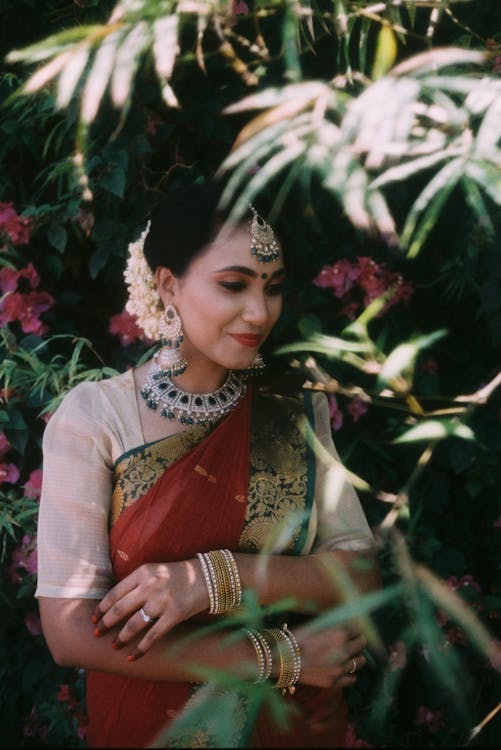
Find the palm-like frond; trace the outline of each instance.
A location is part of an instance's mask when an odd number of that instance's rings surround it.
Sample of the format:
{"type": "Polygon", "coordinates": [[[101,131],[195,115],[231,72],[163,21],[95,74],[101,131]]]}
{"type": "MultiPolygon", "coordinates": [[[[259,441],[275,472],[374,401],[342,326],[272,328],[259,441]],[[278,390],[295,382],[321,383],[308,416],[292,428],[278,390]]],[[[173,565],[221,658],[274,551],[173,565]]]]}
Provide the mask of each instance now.
{"type": "Polygon", "coordinates": [[[404,247],[412,257],[419,251],[452,190],[458,184],[465,190],[470,206],[482,217],[485,209],[484,194],[497,203],[501,203],[501,151],[498,144],[501,134],[501,81],[484,73],[480,67],[485,63],[484,53],[449,48],[434,50],[411,58],[374,82],[369,82],[358,97],[336,88],[336,83],[308,82],[283,88],[276,106],[267,106],[277,94],[272,90],[249,96],[226,110],[228,114],[257,109],[262,110],[243,130],[221,170],[233,172],[224,198],[227,202],[237,185],[241,192],[234,208],[234,216],[238,215],[266,180],[300,158],[303,168],[316,174],[325,188],[339,200],[351,221],[362,229],[374,228],[389,241],[404,247]],[[431,176],[410,208],[400,235],[396,230],[384,191],[387,185],[414,177],[421,173],[431,176]],[[475,72],[450,74],[451,65],[472,67],[475,72]]]}

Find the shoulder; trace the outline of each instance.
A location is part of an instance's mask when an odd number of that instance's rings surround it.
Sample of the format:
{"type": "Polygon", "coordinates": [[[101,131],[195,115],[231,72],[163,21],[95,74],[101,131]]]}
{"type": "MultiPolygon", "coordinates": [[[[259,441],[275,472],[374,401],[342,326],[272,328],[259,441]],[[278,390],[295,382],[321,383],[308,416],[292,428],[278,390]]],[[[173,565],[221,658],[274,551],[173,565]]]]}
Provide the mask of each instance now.
{"type": "Polygon", "coordinates": [[[286,409],[291,408],[303,410],[311,421],[315,421],[321,416],[328,415],[329,407],[327,396],[325,391],[312,388],[305,384],[304,377],[294,375],[266,379],[262,378],[256,379],[255,390],[258,398],[286,409]]]}
{"type": "Polygon", "coordinates": [[[127,372],[97,381],[84,381],[73,387],[65,394],[49,420],[45,432],[49,434],[56,429],[67,428],[76,433],[84,433],[97,426],[104,424],[112,403],[119,401],[121,396],[128,396],[134,389],[132,373],[128,370],[127,372]]]}

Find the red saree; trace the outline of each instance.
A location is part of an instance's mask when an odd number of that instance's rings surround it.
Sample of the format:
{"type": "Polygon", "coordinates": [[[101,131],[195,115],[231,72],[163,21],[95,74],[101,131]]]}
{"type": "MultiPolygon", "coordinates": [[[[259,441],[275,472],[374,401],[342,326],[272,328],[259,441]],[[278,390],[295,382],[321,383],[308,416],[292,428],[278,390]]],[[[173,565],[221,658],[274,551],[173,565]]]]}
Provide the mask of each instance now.
{"type": "MultiPolygon", "coordinates": [[[[190,435],[175,436],[139,448],[122,457],[116,466],[117,483],[115,488],[120,507],[114,511],[115,519],[110,534],[110,549],[115,580],[120,581],[142,563],[176,561],[194,557],[198,551],[225,548],[235,551],[250,551],[249,546],[262,524],[249,511],[248,505],[256,490],[249,487],[249,472],[252,468],[253,434],[262,437],[264,428],[251,417],[251,404],[255,399],[249,391],[232,413],[208,433],[197,427],[192,443],[190,435]],[[245,546],[244,525],[252,529],[245,546]]],[[[181,712],[192,692],[192,684],[137,679],[90,671],[87,678],[88,747],[145,747],[153,744],[158,736],[163,743],[165,730],[181,712]]],[[[286,732],[277,732],[264,707],[248,742],[250,747],[337,747],[343,744],[346,720],[344,704],[340,691],[313,690],[300,685],[292,703],[291,723],[286,732]],[[324,731],[315,732],[310,720],[323,712],[322,704],[335,708],[335,717],[324,731]]],[[[282,446],[292,439],[290,414],[281,420],[282,446]]],[[[309,463],[305,441],[296,437],[304,468],[309,463]]],[[[184,747],[209,746],[199,732],[184,747]]],[[[273,462],[273,443],[280,443],[279,439],[265,446],[267,462],[273,462]]],[[[301,491],[306,498],[314,483],[305,480],[301,491]]],[[[264,453],[256,451],[255,465],[262,467],[264,453]]],[[[269,421],[268,404],[264,408],[266,425],[269,421]]]]}

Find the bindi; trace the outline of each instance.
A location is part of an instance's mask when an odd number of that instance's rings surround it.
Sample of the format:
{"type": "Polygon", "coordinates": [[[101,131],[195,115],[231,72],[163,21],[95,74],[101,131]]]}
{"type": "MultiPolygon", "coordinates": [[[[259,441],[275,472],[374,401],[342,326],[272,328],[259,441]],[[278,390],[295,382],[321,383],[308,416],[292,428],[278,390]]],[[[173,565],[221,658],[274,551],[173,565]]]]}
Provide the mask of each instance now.
{"type": "Polygon", "coordinates": [[[261,276],[262,279],[267,279],[268,275],[267,273],[262,273],[261,276]]]}

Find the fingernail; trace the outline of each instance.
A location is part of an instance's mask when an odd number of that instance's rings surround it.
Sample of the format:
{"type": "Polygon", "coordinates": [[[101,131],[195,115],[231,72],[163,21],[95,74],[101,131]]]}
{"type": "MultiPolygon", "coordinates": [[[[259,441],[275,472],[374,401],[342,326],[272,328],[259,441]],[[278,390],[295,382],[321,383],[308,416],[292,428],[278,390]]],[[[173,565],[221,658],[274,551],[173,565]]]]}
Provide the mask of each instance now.
{"type": "Polygon", "coordinates": [[[129,654],[127,658],[129,662],[133,662],[136,661],[144,655],[139,651],[137,650],[129,654]]]}
{"type": "Polygon", "coordinates": [[[98,618],[94,613],[91,617],[91,621],[94,625],[95,624],[98,622],[98,618]]]}
{"type": "Polygon", "coordinates": [[[97,628],[94,628],[93,633],[95,637],[100,637],[102,634],[99,628],[95,627],[97,628]]]}
{"type": "Polygon", "coordinates": [[[122,649],[125,645],[126,644],[122,642],[118,639],[115,639],[111,644],[113,649],[118,650],[122,649]]]}

